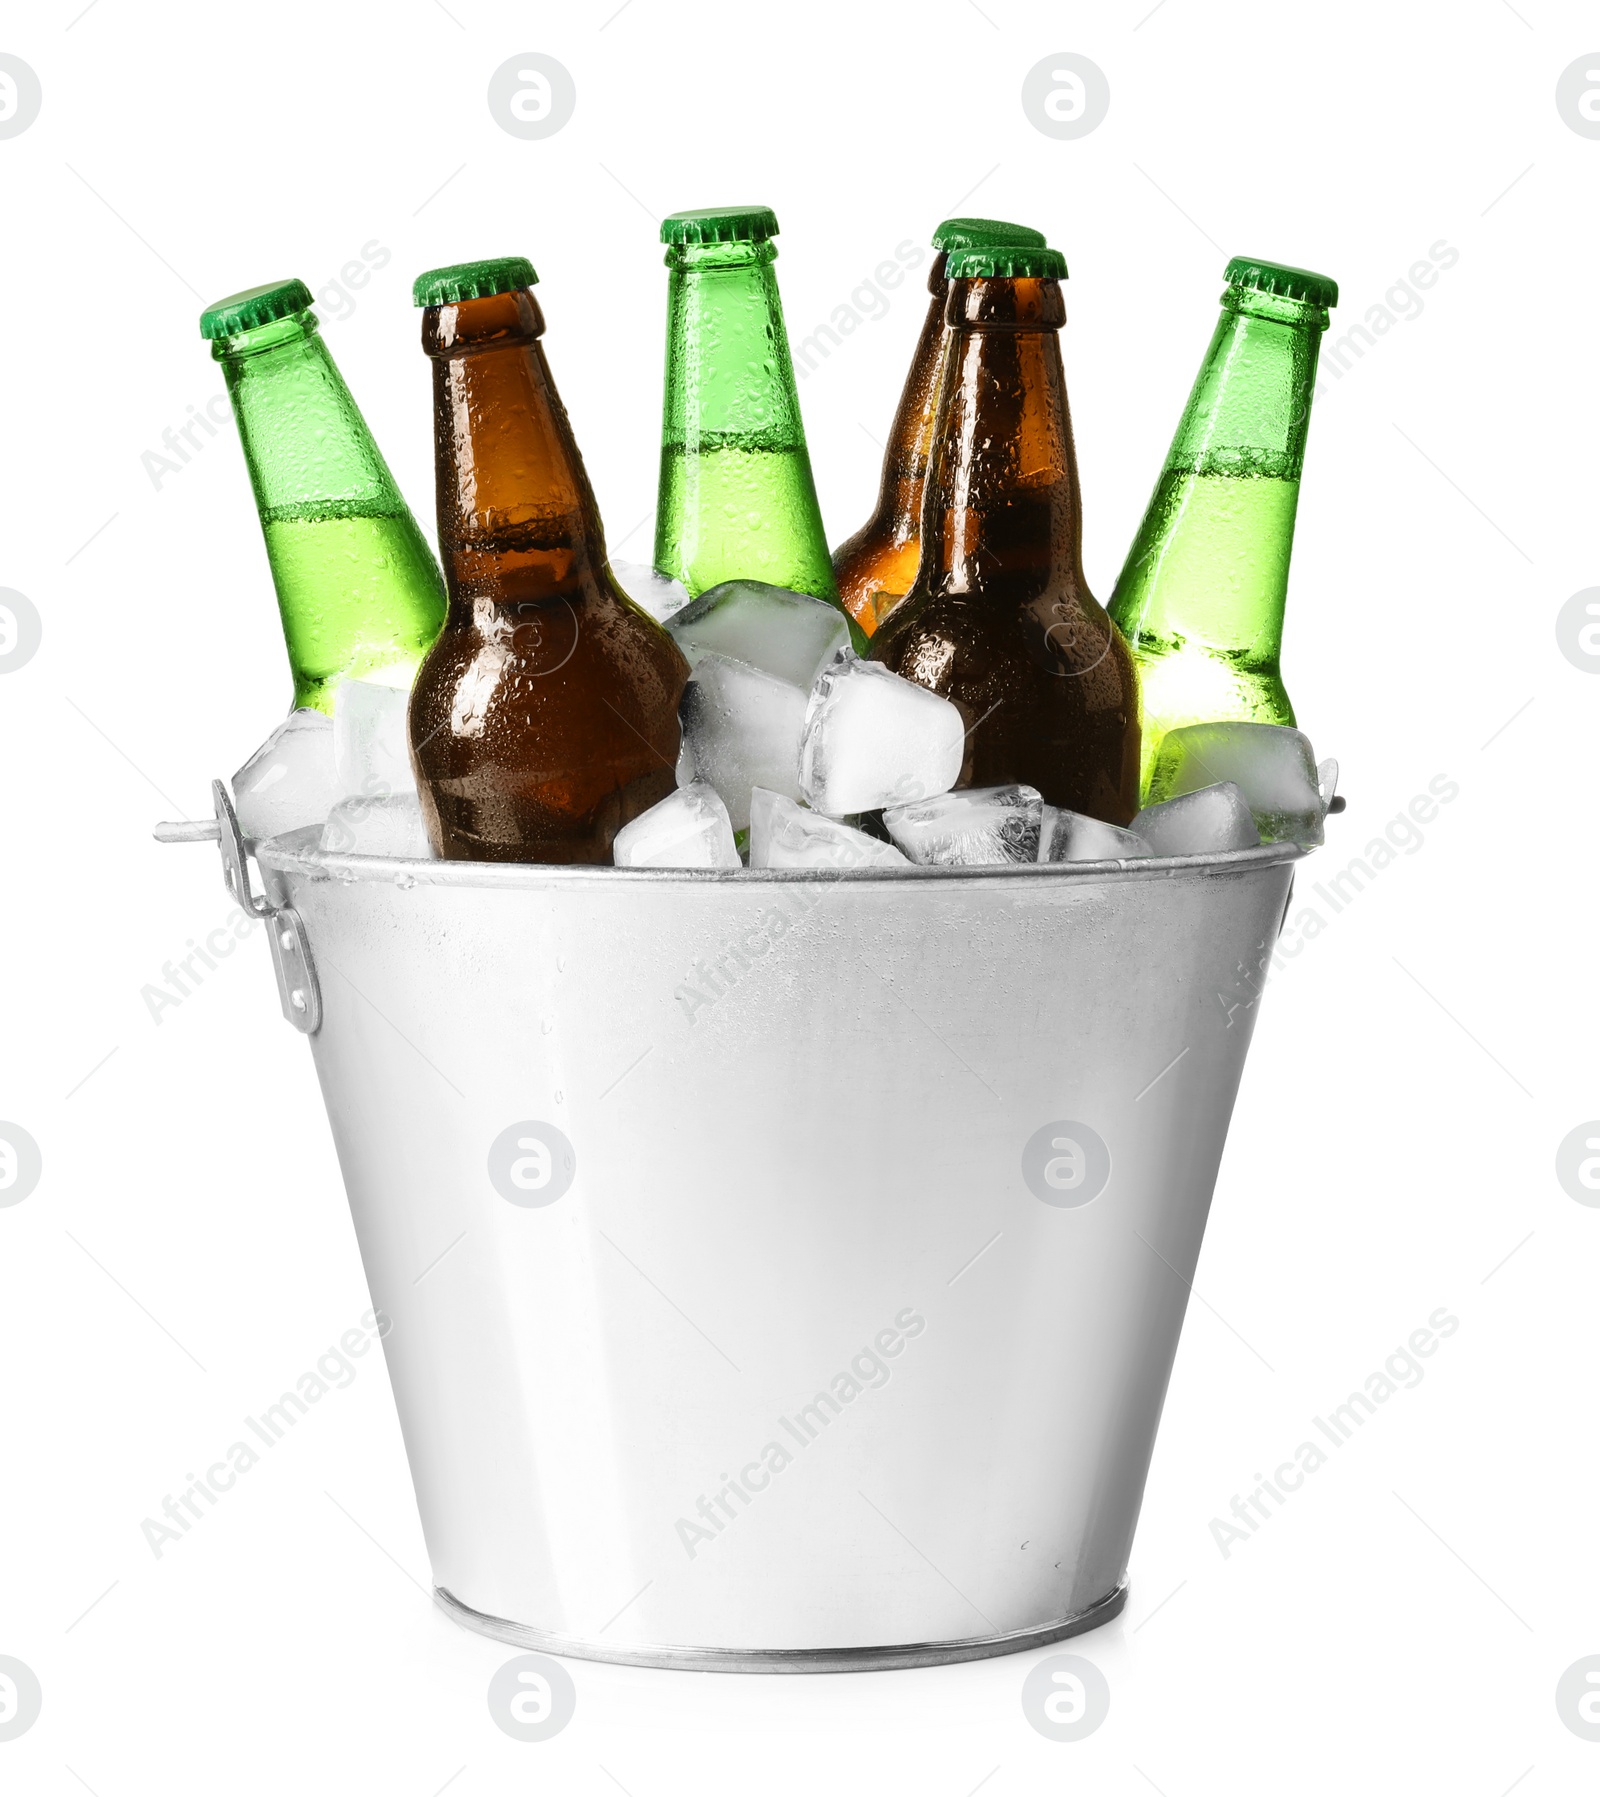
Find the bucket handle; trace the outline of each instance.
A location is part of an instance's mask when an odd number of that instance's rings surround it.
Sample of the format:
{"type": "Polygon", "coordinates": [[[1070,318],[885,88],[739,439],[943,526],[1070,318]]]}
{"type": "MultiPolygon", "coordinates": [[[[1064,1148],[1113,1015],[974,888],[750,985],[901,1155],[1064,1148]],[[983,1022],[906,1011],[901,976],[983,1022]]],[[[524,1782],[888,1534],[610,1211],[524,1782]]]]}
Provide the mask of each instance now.
{"type": "Polygon", "coordinates": [[[217,841],[221,857],[225,887],[247,916],[265,921],[283,1015],[301,1034],[314,1035],[320,1026],[322,1011],[320,987],[303,923],[293,906],[275,906],[266,895],[252,890],[248,849],[225,783],[218,779],[211,782],[214,811],[213,820],[157,824],[154,834],[159,842],[217,841]]]}

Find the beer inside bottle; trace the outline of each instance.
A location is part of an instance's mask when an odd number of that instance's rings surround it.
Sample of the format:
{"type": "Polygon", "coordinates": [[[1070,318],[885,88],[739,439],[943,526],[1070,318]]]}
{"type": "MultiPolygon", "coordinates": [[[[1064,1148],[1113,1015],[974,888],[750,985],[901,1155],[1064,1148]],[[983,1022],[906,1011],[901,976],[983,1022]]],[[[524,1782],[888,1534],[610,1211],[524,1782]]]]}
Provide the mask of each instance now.
{"type": "Polygon", "coordinates": [[[1044,236],[1031,228],[1006,221],[975,217],[944,219],[932,235],[934,258],[926,285],[931,297],[891,428],[883,462],[877,507],[864,525],[834,551],[833,564],[842,604],[869,638],[915,580],[920,552],[920,520],[923,489],[935,423],[938,379],[946,330],[947,258],[952,251],[987,244],[1045,246],[1044,236]]]}
{"type": "Polygon", "coordinates": [[[775,272],[777,219],[767,207],[727,207],[671,214],[661,225],[669,283],[663,430],[654,558],[657,571],[681,582],[693,596],[732,578],[749,578],[834,601],[838,597],[813,482],[775,272]]]}
{"type": "Polygon", "coordinates": [[[617,830],[674,790],[679,741],[677,710],[689,665],[666,631],[628,599],[610,574],[598,508],[542,346],[544,317],[530,289],[538,277],[525,257],[508,257],[431,271],[416,281],[413,298],[424,309],[422,344],[433,363],[438,519],[450,610],[412,690],[408,724],[423,811],[435,852],[442,858],[605,865],[617,830]]]}
{"type": "Polygon", "coordinates": [[[348,676],[406,687],[444,619],[445,595],[439,568],[318,332],[310,291],[296,279],[249,290],[207,307],[200,324],[219,361],[237,420],[267,549],[294,681],[294,704],[332,712],[334,688],[348,676]]]}
{"type": "Polygon", "coordinates": [[[1060,252],[1036,246],[982,246],[949,255],[948,336],[920,529],[922,552],[913,587],[872,638],[871,658],[953,701],[969,725],[959,786],[1031,784],[1052,804],[1119,825],[1129,821],[1137,808],[1139,729],[1136,678],[1127,646],[1087,586],[1082,567],[1079,485],[1057,332],[1066,319],[1059,282],[1066,272],[1060,252]]]}
{"type": "Polygon", "coordinates": [[[1279,667],[1290,557],[1319,345],[1338,292],[1332,279],[1305,270],[1238,257],[1228,264],[1222,313],[1156,487],[1117,583],[1110,609],[1133,649],[1139,669],[1143,712],[1141,790],[1145,790],[1165,731],[1197,722],[1236,720],[1293,726],[1296,718],[1279,667]]]}

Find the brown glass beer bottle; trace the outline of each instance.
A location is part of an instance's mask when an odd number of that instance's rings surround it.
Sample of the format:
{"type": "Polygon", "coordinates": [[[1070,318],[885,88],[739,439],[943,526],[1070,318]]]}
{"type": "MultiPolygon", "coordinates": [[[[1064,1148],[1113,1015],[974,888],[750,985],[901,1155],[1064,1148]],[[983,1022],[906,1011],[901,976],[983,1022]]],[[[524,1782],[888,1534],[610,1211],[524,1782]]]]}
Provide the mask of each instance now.
{"type": "Polygon", "coordinates": [[[529,288],[537,278],[529,261],[515,256],[430,271],[415,282],[413,300],[424,308],[422,346],[433,362],[438,528],[449,604],[444,628],[419,670],[409,708],[410,735],[423,811],[435,853],[445,859],[608,864],[616,830],[673,791],[679,736],[677,709],[689,666],[665,631],[625,596],[609,571],[598,508],[540,342],[545,320],[529,288]]]}
{"type": "Polygon", "coordinates": [[[917,571],[923,488],[935,421],[938,379],[946,330],[947,258],[954,251],[989,243],[1044,246],[1044,235],[1028,227],[992,218],[960,217],[943,220],[931,238],[935,253],[927,284],[931,297],[885,450],[877,507],[864,525],[834,551],[833,564],[842,604],[869,637],[909,589],[917,571]]]}
{"type": "Polygon", "coordinates": [[[1080,493],[1057,333],[1066,318],[1059,282],[1067,270],[1059,252],[1044,248],[989,246],[952,252],[938,415],[921,519],[922,555],[913,587],[872,639],[871,658],[953,701],[970,726],[960,786],[1031,784],[1053,805],[1120,825],[1132,819],[1138,804],[1139,720],[1135,670],[1127,645],[1087,587],[1081,564],[1080,493]]]}

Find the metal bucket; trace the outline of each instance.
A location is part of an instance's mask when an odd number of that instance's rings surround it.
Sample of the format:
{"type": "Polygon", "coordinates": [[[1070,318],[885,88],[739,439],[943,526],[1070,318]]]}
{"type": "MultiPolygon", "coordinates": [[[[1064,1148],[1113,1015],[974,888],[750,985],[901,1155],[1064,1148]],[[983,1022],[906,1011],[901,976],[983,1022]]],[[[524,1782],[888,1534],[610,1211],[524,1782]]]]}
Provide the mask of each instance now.
{"type": "Polygon", "coordinates": [[[1142,1491],[1268,953],[1300,851],[1287,843],[1225,856],[951,872],[873,869],[839,875],[645,871],[395,861],[321,853],[307,831],[259,847],[266,898],[252,897],[231,808],[217,789],[229,885],[268,922],[286,1015],[310,1036],[374,1303],[392,1320],[385,1347],[440,1604],[464,1625],[522,1646],[631,1664],[800,1672],[942,1662],[1035,1647],[1117,1614],[1142,1491]]]}

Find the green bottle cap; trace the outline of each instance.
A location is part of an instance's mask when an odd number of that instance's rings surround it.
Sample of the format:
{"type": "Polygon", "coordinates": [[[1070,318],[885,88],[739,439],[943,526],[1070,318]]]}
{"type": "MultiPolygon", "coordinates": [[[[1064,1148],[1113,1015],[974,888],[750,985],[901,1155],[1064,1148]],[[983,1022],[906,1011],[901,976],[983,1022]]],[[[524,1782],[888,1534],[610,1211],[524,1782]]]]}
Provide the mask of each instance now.
{"type": "Polygon", "coordinates": [[[311,307],[314,298],[305,284],[297,279],[288,279],[245,290],[215,302],[204,310],[199,321],[202,338],[213,340],[232,336],[290,316],[311,307]]]}
{"type": "Polygon", "coordinates": [[[946,269],[947,279],[954,280],[976,278],[1067,278],[1067,268],[1063,254],[1049,246],[988,244],[953,250],[948,257],[946,269]]]}
{"type": "Polygon", "coordinates": [[[778,234],[779,226],[775,213],[767,206],[747,205],[684,210],[668,215],[661,223],[660,242],[670,245],[704,245],[747,241],[760,242],[778,234]]]}
{"type": "Polygon", "coordinates": [[[429,270],[418,276],[413,285],[413,304],[422,307],[439,306],[511,292],[537,284],[538,277],[531,262],[526,257],[510,256],[473,261],[429,270]]]}
{"type": "Polygon", "coordinates": [[[1044,247],[1046,240],[1042,233],[1029,227],[1003,220],[965,216],[944,219],[935,230],[931,240],[933,249],[949,252],[987,244],[1005,244],[1044,247]]]}
{"type": "Polygon", "coordinates": [[[1227,265],[1224,278],[1229,284],[1326,308],[1336,306],[1338,302],[1338,286],[1332,278],[1305,269],[1247,257],[1235,257],[1227,265]]]}

